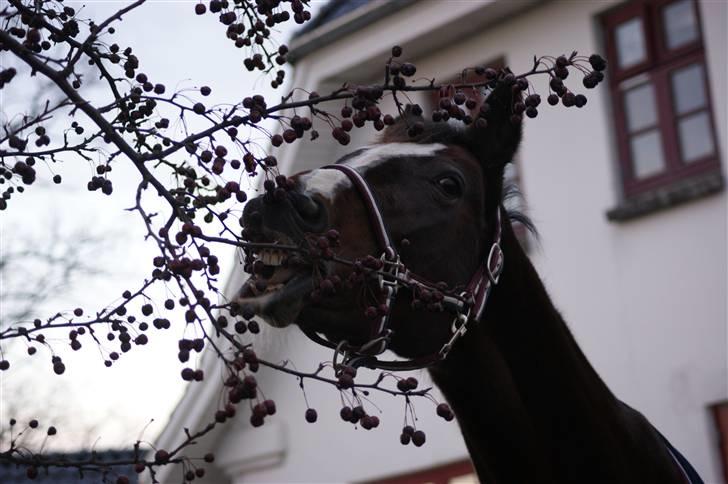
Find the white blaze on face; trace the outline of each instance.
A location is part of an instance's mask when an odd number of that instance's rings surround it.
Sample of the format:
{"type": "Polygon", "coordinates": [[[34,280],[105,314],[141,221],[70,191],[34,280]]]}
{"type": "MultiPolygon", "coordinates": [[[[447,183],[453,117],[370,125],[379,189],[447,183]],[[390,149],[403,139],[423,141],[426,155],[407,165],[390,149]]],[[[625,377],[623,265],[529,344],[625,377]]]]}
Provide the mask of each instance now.
{"type": "MultiPolygon", "coordinates": [[[[445,148],[445,145],[437,143],[433,144],[401,143],[388,143],[363,148],[361,153],[341,163],[357,170],[361,175],[365,175],[366,171],[379,165],[393,158],[402,157],[432,157],[439,151],[445,148]]],[[[345,174],[337,170],[325,169],[318,169],[304,176],[302,180],[305,193],[318,194],[328,200],[333,200],[335,196],[341,189],[350,185],[350,180],[345,174]]]]}

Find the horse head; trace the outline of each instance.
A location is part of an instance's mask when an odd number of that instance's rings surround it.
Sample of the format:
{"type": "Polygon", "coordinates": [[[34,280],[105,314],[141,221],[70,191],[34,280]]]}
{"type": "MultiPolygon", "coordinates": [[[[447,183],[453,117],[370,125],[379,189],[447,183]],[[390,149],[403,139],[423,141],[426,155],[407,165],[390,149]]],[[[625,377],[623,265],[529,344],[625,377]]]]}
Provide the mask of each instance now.
{"type": "MultiPolygon", "coordinates": [[[[352,152],[335,163],[355,171],[370,191],[392,245],[407,270],[435,286],[454,291],[465,286],[488,254],[502,200],[504,167],[512,158],[521,139],[521,125],[510,120],[512,97],[510,88],[497,88],[480,108],[485,115],[480,122],[468,125],[426,121],[408,111],[386,128],[378,143],[352,152]]],[[[305,331],[320,333],[333,343],[345,340],[350,344],[363,345],[377,333],[371,327],[378,318],[373,312],[380,309],[378,289],[371,280],[357,285],[356,267],[369,262],[374,268],[384,253],[363,190],[345,171],[329,167],[297,174],[279,181],[278,189],[269,181],[268,192],[248,202],[242,219],[248,240],[288,247],[314,247],[319,257],[310,258],[311,251],[296,252],[276,250],[274,246],[249,252],[248,269],[254,274],[241,291],[240,303],[249,305],[271,325],[281,327],[296,323],[305,331]],[[357,261],[353,266],[344,261],[357,261]]],[[[413,294],[399,294],[390,309],[391,349],[403,357],[416,357],[437,351],[449,338],[451,316],[433,301],[419,300],[413,305],[413,294]]]]}

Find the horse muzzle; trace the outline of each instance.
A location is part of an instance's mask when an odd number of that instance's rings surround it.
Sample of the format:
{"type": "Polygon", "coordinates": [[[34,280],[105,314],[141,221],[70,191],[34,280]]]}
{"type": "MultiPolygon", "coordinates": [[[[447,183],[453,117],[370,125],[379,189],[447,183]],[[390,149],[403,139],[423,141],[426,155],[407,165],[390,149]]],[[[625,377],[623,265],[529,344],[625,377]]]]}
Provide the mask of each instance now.
{"type": "MultiPolygon", "coordinates": [[[[240,290],[237,302],[249,306],[271,326],[284,327],[294,323],[313,287],[313,275],[315,263],[306,259],[307,235],[321,233],[327,228],[328,220],[326,209],[323,204],[303,194],[291,190],[281,193],[271,191],[250,201],[245,207],[242,218],[245,237],[252,246],[246,249],[246,269],[251,275],[240,290]]],[[[320,271],[326,268],[317,267],[320,271]]]]}

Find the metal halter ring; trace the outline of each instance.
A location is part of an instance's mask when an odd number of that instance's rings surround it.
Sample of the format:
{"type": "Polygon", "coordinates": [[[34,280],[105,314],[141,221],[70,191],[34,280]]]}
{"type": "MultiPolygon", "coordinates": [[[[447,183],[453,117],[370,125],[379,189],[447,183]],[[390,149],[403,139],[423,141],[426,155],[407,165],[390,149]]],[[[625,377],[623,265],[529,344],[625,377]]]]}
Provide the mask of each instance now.
{"type": "Polygon", "coordinates": [[[451,324],[451,330],[452,334],[448,342],[443,345],[439,352],[440,358],[442,359],[446,358],[454,343],[467,332],[467,325],[470,315],[470,308],[468,307],[466,311],[458,313],[451,324]]]}
{"type": "Polygon", "coordinates": [[[393,331],[389,329],[385,329],[380,336],[369,341],[360,347],[355,353],[363,354],[370,350],[378,345],[382,345],[379,349],[375,354],[379,354],[383,352],[387,348],[392,332],[393,331]]]}
{"type": "Polygon", "coordinates": [[[498,242],[494,242],[491,247],[487,260],[485,269],[489,279],[492,284],[496,285],[502,272],[504,259],[503,252],[498,242]],[[495,267],[493,267],[493,262],[495,262],[495,267]]]}
{"type": "Polygon", "coordinates": [[[383,265],[381,269],[384,273],[379,273],[378,280],[380,289],[383,289],[385,285],[390,286],[394,289],[395,293],[399,286],[398,278],[400,271],[403,267],[401,263],[399,255],[397,255],[395,260],[389,260],[385,252],[380,258],[383,265]],[[385,274],[391,277],[392,281],[385,279],[385,274]]]}
{"type": "Polygon", "coordinates": [[[335,372],[338,372],[339,365],[337,360],[339,355],[342,354],[342,364],[346,365],[349,358],[349,352],[344,348],[349,346],[347,340],[343,340],[336,345],[336,346],[332,360],[332,364],[335,372]]]}

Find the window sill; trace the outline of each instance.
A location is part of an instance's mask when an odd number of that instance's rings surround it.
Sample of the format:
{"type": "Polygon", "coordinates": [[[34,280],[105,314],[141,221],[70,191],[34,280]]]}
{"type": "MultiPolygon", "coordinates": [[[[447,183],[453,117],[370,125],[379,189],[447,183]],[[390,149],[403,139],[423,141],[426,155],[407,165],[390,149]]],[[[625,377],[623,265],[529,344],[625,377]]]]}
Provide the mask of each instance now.
{"type": "Polygon", "coordinates": [[[621,201],[619,205],[607,211],[606,216],[610,221],[622,222],[663,210],[722,191],[725,185],[722,173],[717,170],[712,172],[677,181],[665,187],[649,191],[626,200],[621,201]]]}

